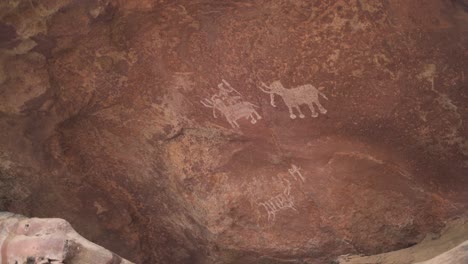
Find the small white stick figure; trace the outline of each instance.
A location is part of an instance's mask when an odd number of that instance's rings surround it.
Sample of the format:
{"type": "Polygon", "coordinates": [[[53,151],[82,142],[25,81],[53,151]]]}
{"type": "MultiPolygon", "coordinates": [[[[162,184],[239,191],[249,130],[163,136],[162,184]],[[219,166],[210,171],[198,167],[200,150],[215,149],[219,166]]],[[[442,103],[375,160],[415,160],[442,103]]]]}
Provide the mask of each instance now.
{"type": "Polygon", "coordinates": [[[300,171],[300,168],[293,164],[292,164],[290,169],[288,169],[288,171],[292,177],[296,180],[297,180],[296,176],[297,176],[303,181],[301,182],[305,182],[305,179],[300,171]]]}

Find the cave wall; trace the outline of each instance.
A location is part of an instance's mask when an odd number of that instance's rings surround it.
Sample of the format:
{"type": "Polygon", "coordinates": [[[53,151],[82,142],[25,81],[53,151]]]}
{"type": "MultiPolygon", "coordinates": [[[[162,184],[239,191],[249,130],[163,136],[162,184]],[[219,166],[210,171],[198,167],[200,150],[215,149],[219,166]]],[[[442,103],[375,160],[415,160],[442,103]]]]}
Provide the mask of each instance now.
{"type": "Polygon", "coordinates": [[[299,261],[319,263],[345,253],[376,254],[418,243],[427,232],[440,230],[446,220],[466,212],[468,154],[467,131],[467,6],[465,1],[370,1],[366,0],[308,1],[218,1],[110,0],[90,1],[54,0],[35,1],[8,0],[0,2],[0,209],[35,217],[58,217],[66,219],[84,236],[130,260],[140,263],[233,263],[299,261]],[[274,94],[274,108],[268,92],[279,84],[294,95],[274,94]],[[303,99],[323,105],[322,110],[314,103],[315,115],[303,99]],[[295,101],[300,107],[292,115],[287,110],[295,101]]]}

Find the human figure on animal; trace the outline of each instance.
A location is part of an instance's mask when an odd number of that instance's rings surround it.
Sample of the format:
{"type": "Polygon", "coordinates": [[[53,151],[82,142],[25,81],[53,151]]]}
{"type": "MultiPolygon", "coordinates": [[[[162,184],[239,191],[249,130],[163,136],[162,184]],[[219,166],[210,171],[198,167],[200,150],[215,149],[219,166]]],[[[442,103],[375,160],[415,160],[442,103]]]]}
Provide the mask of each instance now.
{"type": "Polygon", "coordinates": [[[212,100],[206,99],[200,102],[206,107],[213,108],[213,117],[217,118],[216,114],[216,110],[219,110],[225,117],[229,123],[233,128],[239,128],[239,124],[237,122],[238,119],[245,118],[250,119],[250,123],[254,124],[260,119],[262,118],[254,108],[255,107],[259,107],[249,102],[241,102],[231,105],[226,105],[225,101],[222,100],[218,97],[212,97],[212,100]]]}
{"type": "Polygon", "coordinates": [[[295,88],[287,89],[282,85],[280,81],[273,81],[269,86],[262,82],[259,88],[264,92],[270,95],[270,104],[274,107],[276,107],[274,100],[274,95],[276,94],[282,97],[283,100],[288,108],[291,120],[297,117],[293,111],[294,107],[298,113],[300,118],[304,118],[305,116],[302,112],[300,108],[301,105],[306,104],[309,108],[311,112],[311,117],[318,117],[318,113],[315,111],[314,104],[316,105],[320,113],[325,114],[327,113],[327,110],[323,107],[319,101],[319,95],[320,95],[327,100],[329,99],[321,92],[317,88],[310,84],[307,84],[296,87],[295,88]]]}
{"type": "Polygon", "coordinates": [[[229,105],[233,105],[242,101],[242,99],[239,92],[230,85],[226,80],[222,79],[222,82],[218,84],[219,93],[213,96],[213,97],[217,97],[222,98],[220,99],[224,101],[229,105]],[[232,95],[232,93],[238,94],[236,95],[232,95]]]}

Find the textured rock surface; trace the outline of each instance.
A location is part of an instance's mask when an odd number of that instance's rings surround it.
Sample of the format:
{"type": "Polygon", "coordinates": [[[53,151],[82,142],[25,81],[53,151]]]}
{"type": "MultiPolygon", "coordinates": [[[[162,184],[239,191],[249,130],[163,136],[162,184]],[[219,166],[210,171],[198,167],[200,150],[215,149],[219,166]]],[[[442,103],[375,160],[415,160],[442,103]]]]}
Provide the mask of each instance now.
{"type": "Polygon", "coordinates": [[[413,1],[359,0],[307,1],[107,0],[94,1],[50,0],[7,0],[0,3],[0,209],[38,217],[59,217],[67,220],[84,236],[130,260],[140,263],[323,263],[343,254],[376,254],[413,245],[423,239],[426,233],[440,231],[445,220],[468,210],[467,75],[467,2],[443,0],[413,1]],[[321,103],[326,112],[314,105],[315,116],[304,102],[321,103]],[[295,108],[290,115],[287,106],[299,105],[304,117],[295,108]],[[273,89],[278,80],[285,89],[273,89]],[[273,90],[274,108],[270,103],[273,90]]]}
{"type": "Polygon", "coordinates": [[[461,244],[453,249],[442,254],[430,260],[424,262],[418,263],[421,264],[448,264],[467,263],[468,261],[468,241],[465,241],[465,242],[461,244]]]}
{"type": "Polygon", "coordinates": [[[454,221],[450,221],[440,234],[428,234],[423,241],[414,246],[396,251],[381,254],[372,256],[340,256],[336,262],[343,264],[367,264],[371,263],[388,264],[432,264],[467,263],[463,260],[468,258],[468,249],[466,245],[468,240],[468,220],[459,219],[454,221]]]}
{"type": "Polygon", "coordinates": [[[73,229],[68,222],[62,219],[51,218],[47,219],[31,218],[27,218],[23,216],[5,212],[0,212],[0,245],[1,251],[0,256],[1,260],[0,263],[7,264],[11,263],[20,264],[39,264],[54,263],[87,264],[91,263],[100,264],[107,264],[111,263],[116,264],[130,264],[132,263],[95,244],[83,238],[77,233],[73,229]]]}

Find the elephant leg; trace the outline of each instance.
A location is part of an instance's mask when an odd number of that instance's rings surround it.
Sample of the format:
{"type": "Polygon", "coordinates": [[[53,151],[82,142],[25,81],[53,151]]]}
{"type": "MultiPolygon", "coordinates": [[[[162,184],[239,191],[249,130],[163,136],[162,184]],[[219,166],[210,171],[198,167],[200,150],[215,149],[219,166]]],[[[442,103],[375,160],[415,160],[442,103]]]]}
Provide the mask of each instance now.
{"type": "Polygon", "coordinates": [[[253,125],[254,124],[257,122],[256,118],[252,115],[254,114],[251,114],[249,115],[250,121],[253,125]]]}
{"type": "Polygon", "coordinates": [[[239,128],[239,125],[238,124],[234,119],[226,118],[229,123],[232,127],[233,128],[237,128],[235,127],[239,128]]]}
{"type": "Polygon", "coordinates": [[[262,118],[258,113],[256,110],[255,110],[253,110],[253,112],[259,121],[259,119],[263,119],[262,118]]]}
{"type": "Polygon", "coordinates": [[[290,116],[291,119],[295,119],[296,117],[296,116],[293,112],[293,111],[292,107],[288,105],[288,108],[290,116]]]}
{"type": "Polygon", "coordinates": [[[316,117],[318,117],[318,113],[316,112],[314,107],[312,103],[309,103],[308,106],[311,112],[311,116],[315,118],[316,117]]]}
{"type": "Polygon", "coordinates": [[[315,103],[317,106],[320,112],[320,113],[325,114],[327,113],[327,110],[322,106],[318,100],[316,101],[315,102],[315,103]]]}
{"type": "Polygon", "coordinates": [[[300,105],[297,105],[296,108],[299,114],[300,119],[301,118],[304,118],[305,116],[302,112],[300,108],[300,105]]]}

